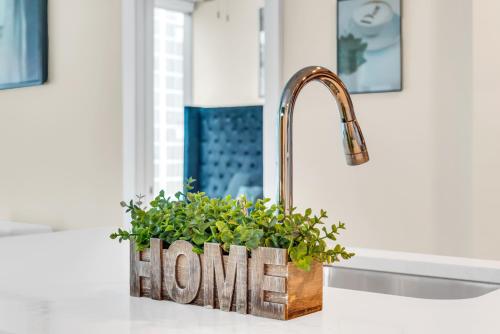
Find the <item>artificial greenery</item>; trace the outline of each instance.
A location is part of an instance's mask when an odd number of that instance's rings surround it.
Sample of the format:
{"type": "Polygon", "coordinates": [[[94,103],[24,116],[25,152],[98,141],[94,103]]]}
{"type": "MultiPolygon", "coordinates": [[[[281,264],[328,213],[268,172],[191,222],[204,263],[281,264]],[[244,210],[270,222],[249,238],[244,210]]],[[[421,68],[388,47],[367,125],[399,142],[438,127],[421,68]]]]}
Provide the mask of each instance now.
{"type": "Polygon", "coordinates": [[[111,235],[111,239],[127,240],[133,237],[139,250],[148,249],[151,238],[158,238],[164,241],[167,247],[177,240],[185,240],[193,244],[193,251],[199,254],[203,252],[204,242],[220,243],[226,253],[231,245],[244,245],[249,250],[262,246],[288,249],[289,258],[299,268],[309,271],[313,261],[330,263],[355,256],[339,244],[332,248],[327,245],[326,240],[336,241],[339,231],[345,229],[344,223],[332,224],[328,230],[324,225],[324,219],[328,217],[326,212],[321,209],[320,216],[312,215],[312,210],[308,209],[302,214],[293,209],[290,214],[285,214],[282,207],[274,204],[270,205],[270,199],[260,199],[253,203],[242,197],[233,200],[230,196],[223,198],[209,198],[204,192],[190,192],[194,179],[189,179],[186,185],[186,191],[176,193],[175,199],[165,198],[164,190],[151,202],[149,210],[143,206],[143,196],[138,196],[137,201],[121,202],[121,204],[131,216],[131,232],[120,229],[111,235]]]}

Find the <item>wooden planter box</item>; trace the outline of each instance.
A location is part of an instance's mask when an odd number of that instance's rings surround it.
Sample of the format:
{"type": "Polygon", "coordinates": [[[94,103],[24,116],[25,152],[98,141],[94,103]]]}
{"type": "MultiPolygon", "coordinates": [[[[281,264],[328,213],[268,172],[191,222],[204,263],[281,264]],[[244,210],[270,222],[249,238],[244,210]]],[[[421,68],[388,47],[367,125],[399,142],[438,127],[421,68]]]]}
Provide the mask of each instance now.
{"type": "Polygon", "coordinates": [[[147,297],[158,300],[172,300],[180,303],[197,305],[282,320],[291,319],[322,310],[323,265],[315,262],[310,272],[301,271],[291,262],[287,262],[288,256],[286,249],[260,247],[252,251],[251,258],[247,257],[247,249],[243,246],[231,246],[230,255],[223,255],[219,244],[205,243],[204,254],[198,255],[192,252],[192,245],[185,241],[178,240],[167,249],[163,249],[163,243],[158,239],[151,239],[150,248],[138,253],[132,240],[130,246],[130,295],[137,297],[147,297]]]}

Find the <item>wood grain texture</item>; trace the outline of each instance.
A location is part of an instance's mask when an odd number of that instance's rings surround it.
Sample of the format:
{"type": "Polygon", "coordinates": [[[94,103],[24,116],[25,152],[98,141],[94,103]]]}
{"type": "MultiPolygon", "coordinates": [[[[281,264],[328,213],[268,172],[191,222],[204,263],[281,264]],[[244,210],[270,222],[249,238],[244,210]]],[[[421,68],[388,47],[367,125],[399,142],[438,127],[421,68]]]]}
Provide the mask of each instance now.
{"type": "Polygon", "coordinates": [[[164,282],[168,295],[175,301],[179,303],[186,304],[191,303],[196,297],[199,290],[201,278],[201,265],[199,255],[192,252],[192,246],[189,242],[182,240],[177,240],[168,248],[163,258],[164,274],[164,282]],[[185,257],[187,264],[187,268],[188,278],[185,283],[178,281],[177,268],[178,257],[185,257]]]}
{"type": "MultiPolygon", "coordinates": [[[[142,296],[143,284],[145,278],[149,279],[151,275],[151,263],[149,262],[150,258],[150,248],[144,251],[138,252],[135,243],[132,239],[130,242],[130,295],[133,296],[138,297],[142,296]]],[[[161,271],[161,264],[160,269],[161,271]]]]}
{"type": "Polygon", "coordinates": [[[247,250],[245,246],[238,246],[232,245],[230,248],[230,255],[228,261],[228,271],[235,270],[236,272],[236,311],[242,314],[246,314],[248,309],[248,259],[247,250]],[[237,267],[234,270],[233,267],[237,267]]]}
{"type": "Polygon", "coordinates": [[[141,296],[141,288],[139,268],[140,257],[140,253],[136,249],[135,242],[132,240],[130,240],[130,295],[136,297],[141,296]]]}
{"type": "Polygon", "coordinates": [[[322,263],[314,263],[310,272],[302,271],[289,262],[286,250],[270,248],[258,248],[252,252],[252,257],[248,259],[246,249],[242,246],[231,246],[230,255],[223,256],[219,244],[206,244],[205,254],[199,255],[193,253],[191,244],[180,241],[174,248],[163,249],[161,242],[151,240],[151,248],[138,253],[132,241],[130,247],[130,290],[131,296],[142,296],[198,305],[207,305],[227,311],[236,311],[276,319],[286,320],[322,310],[323,268],[322,263]],[[161,264],[160,272],[156,271],[158,260],[161,264]],[[163,273],[163,279],[158,279],[163,273]]]}
{"type": "MultiPolygon", "coordinates": [[[[149,260],[145,261],[143,257],[144,252],[137,252],[136,246],[135,242],[131,241],[130,248],[130,292],[131,296],[141,296],[143,278],[149,278],[151,275],[151,266],[149,260]]],[[[149,254],[149,248],[147,252],[149,254]]]]}
{"type": "MultiPolygon", "coordinates": [[[[182,256],[177,258],[176,271],[177,280],[181,286],[184,286],[189,279],[189,272],[186,257],[182,256]]],[[[141,296],[152,298],[151,297],[150,291],[151,287],[151,283],[149,277],[141,277],[141,296]]],[[[190,303],[197,305],[204,306],[204,289],[200,288],[197,297],[190,303]]],[[[162,296],[164,300],[172,300],[168,294],[165,284],[162,284],[162,296]]],[[[217,288],[215,289],[214,296],[214,308],[220,308],[217,288]]],[[[224,271],[228,272],[229,256],[225,255],[223,257],[224,271]]],[[[236,301],[234,297],[233,299],[230,311],[237,311],[236,301]]],[[[200,257],[201,267],[204,268],[205,264],[205,254],[201,254],[200,257]]],[[[247,297],[250,293],[249,289],[251,278],[247,273],[248,282],[247,287],[248,288],[247,297]]],[[[247,257],[248,269],[251,265],[252,259],[247,257]]],[[[204,273],[202,269],[202,276],[201,281],[204,282],[204,273]]],[[[166,250],[163,250],[165,258],[166,250]]],[[[238,276],[237,274],[236,280],[238,280],[238,276]]],[[[247,304],[248,306],[248,299],[247,304]]]]}
{"type": "Polygon", "coordinates": [[[149,262],[150,260],[150,248],[147,248],[140,252],[140,260],[142,261],[149,262]]]}
{"type": "MultiPolygon", "coordinates": [[[[216,283],[218,291],[222,290],[223,284],[220,283],[222,275],[222,280],[224,280],[224,276],[223,259],[220,245],[212,243],[205,243],[204,248],[203,281],[203,298],[205,307],[214,308],[215,306],[215,296],[216,283]]],[[[219,301],[222,299],[219,296],[219,301]]],[[[223,309],[222,305],[220,309],[223,309]]]]}
{"type": "Polygon", "coordinates": [[[151,290],[151,298],[157,300],[162,300],[162,292],[163,272],[162,268],[163,248],[163,242],[159,239],[151,239],[150,244],[150,268],[151,290]]]}
{"type": "Polygon", "coordinates": [[[286,316],[285,311],[287,305],[268,301],[265,300],[265,291],[281,293],[286,293],[285,283],[286,277],[270,276],[265,275],[265,266],[270,264],[283,266],[287,266],[287,253],[286,249],[260,247],[252,251],[253,266],[250,268],[252,277],[251,296],[251,314],[264,317],[276,319],[285,320],[286,316]]]}
{"type": "Polygon", "coordinates": [[[215,289],[217,289],[218,295],[219,308],[224,311],[230,311],[233,300],[233,294],[236,294],[236,311],[243,314],[247,314],[247,254],[246,247],[242,246],[231,246],[229,255],[225,266],[220,245],[212,243],[205,243],[204,248],[203,283],[203,289],[204,305],[211,308],[215,308],[215,289]]]}
{"type": "Polygon", "coordinates": [[[288,300],[286,314],[286,319],[291,319],[322,310],[323,284],[323,267],[322,263],[314,262],[310,271],[306,272],[298,268],[291,262],[289,262],[287,267],[288,271],[287,290],[288,300]]]}

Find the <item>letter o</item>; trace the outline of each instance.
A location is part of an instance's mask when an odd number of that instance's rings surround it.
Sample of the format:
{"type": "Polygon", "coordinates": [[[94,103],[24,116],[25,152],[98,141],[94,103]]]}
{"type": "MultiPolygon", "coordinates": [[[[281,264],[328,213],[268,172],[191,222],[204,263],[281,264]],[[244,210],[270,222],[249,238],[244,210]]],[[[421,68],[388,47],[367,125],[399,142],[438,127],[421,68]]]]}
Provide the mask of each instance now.
{"type": "Polygon", "coordinates": [[[165,269],[164,282],[163,282],[168,294],[173,301],[180,303],[187,304],[193,301],[196,297],[200,286],[201,276],[201,266],[199,256],[192,251],[193,246],[189,242],[182,240],[177,240],[167,250],[163,260],[165,269]],[[187,275],[188,279],[185,287],[183,288],[179,286],[176,275],[177,263],[178,257],[182,255],[186,256],[187,262],[187,275]]]}

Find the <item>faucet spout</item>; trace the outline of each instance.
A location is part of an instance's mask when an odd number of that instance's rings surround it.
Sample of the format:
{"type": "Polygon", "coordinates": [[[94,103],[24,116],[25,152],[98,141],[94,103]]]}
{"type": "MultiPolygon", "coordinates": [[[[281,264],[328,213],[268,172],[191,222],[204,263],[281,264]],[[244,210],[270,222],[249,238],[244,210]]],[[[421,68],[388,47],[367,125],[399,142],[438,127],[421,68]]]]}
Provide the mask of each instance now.
{"type": "Polygon", "coordinates": [[[318,81],[324,84],[336,99],[339,108],[344,149],[347,164],[352,166],[363,164],[369,160],[368,152],[361,129],[357,121],[350,96],[345,86],[338,76],[329,70],[323,67],[311,66],[298,71],[288,82],[283,92],[280,105],[279,116],[279,187],[278,191],[279,197],[279,202],[284,208],[286,213],[290,213],[293,207],[293,113],[296,100],[301,91],[309,82],[318,81]]]}

